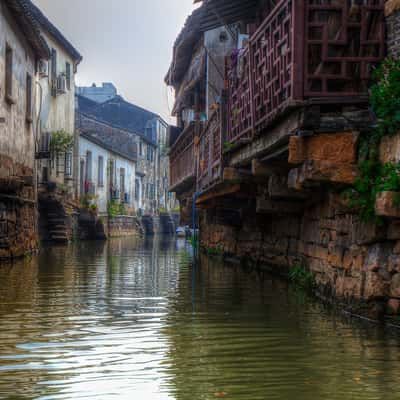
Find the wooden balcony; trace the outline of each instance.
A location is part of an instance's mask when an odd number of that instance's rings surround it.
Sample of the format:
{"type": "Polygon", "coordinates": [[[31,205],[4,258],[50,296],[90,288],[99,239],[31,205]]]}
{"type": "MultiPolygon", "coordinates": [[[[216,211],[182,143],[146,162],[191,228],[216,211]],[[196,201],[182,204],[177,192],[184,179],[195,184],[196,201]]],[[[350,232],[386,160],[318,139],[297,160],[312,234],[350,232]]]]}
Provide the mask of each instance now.
{"type": "Polygon", "coordinates": [[[220,110],[214,112],[202,131],[199,138],[199,164],[197,178],[197,188],[200,193],[205,191],[220,179],[222,175],[222,146],[223,146],[221,133],[222,131],[221,127],[220,110]]]}
{"type": "Polygon", "coordinates": [[[193,186],[194,186],[196,173],[196,164],[194,148],[194,139],[196,131],[198,127],[196,123],[191,123],[182,131],[176,141],[172,146],[169,154],[170,158],[170,174],[171,184],[170,191],[179,193],[188,190],[193,186]]]}
{"type": "Polygon", "coordinates": [[[306,102],[337,104],[366,101],[373,67],[383,59],[385,48],[385,28],[383,10],[384,0],[363,0],[355,2],[344,0],[327,0],[323,1],[309,0],[298,1],[290,0],[281,0],[251,37],[247,47],[232,57],[228,73],[229,90],[228,129],[226,139],[233,144],[243,141],[249,141],[258,133],[262,131],[275,119],[292,107],[296,107],[306,102]]]}

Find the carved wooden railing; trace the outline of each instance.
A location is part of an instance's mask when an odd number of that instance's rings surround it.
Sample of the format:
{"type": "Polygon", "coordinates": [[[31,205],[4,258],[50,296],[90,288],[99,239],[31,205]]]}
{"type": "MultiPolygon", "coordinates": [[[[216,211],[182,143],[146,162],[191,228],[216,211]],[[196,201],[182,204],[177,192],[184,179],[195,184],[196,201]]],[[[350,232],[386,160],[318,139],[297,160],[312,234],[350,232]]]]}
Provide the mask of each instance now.
{"type": "Polygon", "coordinates": [[[196,167],[194,148],[194,137],[196,128],[195,123],[191,123],[180,135],[170,150],[170,170],[171,188],[176,188],[178,185],[183,183],[187,180],[195,178],[195,165],[196,167]]]}
{"type": "Polygon", "coordinates": [[[216,110],[212,115],[202,131],[199,138],[199,163],[197,177],[198,192],[202,192],[205,190],[218,180],[220,179],[222,172],[222,148],[221,127],[220,112],[216,110]]]}
{"type": "Polygon", "coordinates": [[[248,45],[236,58],[232,57],[228,74],[229,96],[227,140],[233,143],[250,138],[257,132],[263,129],[275,118],[291,107],[311,99],[322,102],[341,103],[345,101],[359,101],[360,97],[365,96],[370,82],[372,69],[384,56],[385,45],[384,0],[281,0],[250,38],[248,45]]]}

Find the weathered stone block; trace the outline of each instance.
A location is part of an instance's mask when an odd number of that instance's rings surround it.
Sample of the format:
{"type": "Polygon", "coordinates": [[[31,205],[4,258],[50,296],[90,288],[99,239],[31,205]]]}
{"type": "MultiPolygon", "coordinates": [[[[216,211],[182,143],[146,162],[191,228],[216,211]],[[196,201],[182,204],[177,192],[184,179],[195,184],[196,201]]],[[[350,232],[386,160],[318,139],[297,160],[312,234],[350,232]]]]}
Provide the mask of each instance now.
{"type": "Polygon", "coordinates": [[[400,218],[400,208],[397,204],[400,198],[400,193],[396,192],[389,191],[385,191],[378,194],[376,200],[375,207],[375,211],[376,215],[386,217],[396,218],[400,218]]]}
{"type": "Polygon", "coordinates": [[[356,162],[356,144],[359,136],[358,132],[340,132],[342,133],[326,134],[320,134],[306,138],[296,137],[291,137],[289,144],[289,163],[295,164],[303,162],[307,160],[324,161],[328,161],[334,164],[350,164],[356,162]]]}
{"type": "Polygon", "coordinates": [[[396,273],[398,274],[393,275],[390,286],[390,296],[394,298],[400,298],[400,273],[396,273]]]}
{"type": "Polygon", "coordinates": [[[387,0],[385,4],[385,15],[386,17],[390,16],[400,9],[400,0],[387,0]]]}
{"type": "MultiPolygon", "coordinates": [[[[385,280],[384,280],[382,276],[376,272],[368,271],[365,276],[365,283],[363,296],[365,300],[369,300],[382,298],[387,297],[389,290],[390,284],[385,280]]],[[[397,296],[392,296],[395,297],[397,296]]]]}
{"type": "Polygon", "coordinates": [[[358,245],[370,244],[378,241],[382,241],[386,239],[387,230],[385,226],[381,226],[373,223],[364,222],[354,218],[351,225],[351,242],[358,245]]]}
{"type": "Polygon", "coordinates": [[[400,220],[390,220],[387,230],[387,239],[390,240],[400,240],[400,220]]]}
{"type": "Polygon", "coordinates": [[[400,300],[398,299],[390,299],[387,303],[387,311],[389,315],[398,315],[400,311],[400,300]]]}

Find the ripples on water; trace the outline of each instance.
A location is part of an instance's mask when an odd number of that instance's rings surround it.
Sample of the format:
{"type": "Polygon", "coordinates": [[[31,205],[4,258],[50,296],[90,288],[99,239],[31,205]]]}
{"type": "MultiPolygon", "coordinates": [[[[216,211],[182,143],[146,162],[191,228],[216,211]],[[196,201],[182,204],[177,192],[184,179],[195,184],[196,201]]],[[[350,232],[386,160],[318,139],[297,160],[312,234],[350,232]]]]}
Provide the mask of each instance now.
{"type": "Polygon", "coordinates": [[[183,242],[165,239],[143,242],[131,238],[99,243],[83,243],[68,247],[46,248],[40,256],[11,265],[0,265],[0,399],[98,399],[205,400],[219,398],[242,400],[291,400],[336,399],[345,400],[400,399],[400,352],[398,336],[375,327],[347,321],[328,312],[282,282],[264,274],[224,265],[214,260],[202,259],[201,266],[193,267],[189,247],[183,242]]]}

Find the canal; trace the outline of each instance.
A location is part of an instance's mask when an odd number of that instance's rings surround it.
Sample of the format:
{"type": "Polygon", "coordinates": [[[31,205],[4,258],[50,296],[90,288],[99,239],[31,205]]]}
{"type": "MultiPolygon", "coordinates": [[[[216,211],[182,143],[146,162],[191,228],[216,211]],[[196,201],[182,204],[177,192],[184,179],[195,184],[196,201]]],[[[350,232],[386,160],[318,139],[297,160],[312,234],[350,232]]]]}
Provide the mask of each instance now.
{"type": "Polygon", "coordinates": [[[201,258],[201,265],[193,266],[190,246],[184,242],[163,238],[145,241],[130,238],[112,240],[105,243],[81,243],[65,247],[52,247],[43,250],[39,256],[10,265],[2,263],[0,272],[0,399],[76,399],[205,400],[219,398],[239,400],[309,400],[313,399],[342,400],[400,399],[400,334],[335,314],[283,282],[266,274],[223,264],[214,259],[201,258]]]}

